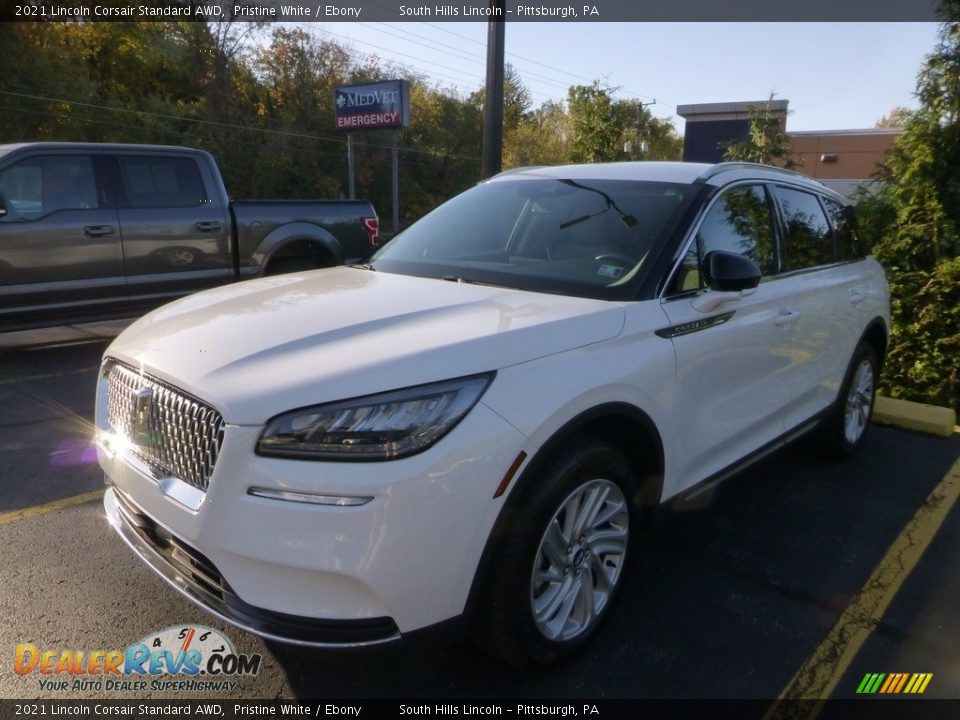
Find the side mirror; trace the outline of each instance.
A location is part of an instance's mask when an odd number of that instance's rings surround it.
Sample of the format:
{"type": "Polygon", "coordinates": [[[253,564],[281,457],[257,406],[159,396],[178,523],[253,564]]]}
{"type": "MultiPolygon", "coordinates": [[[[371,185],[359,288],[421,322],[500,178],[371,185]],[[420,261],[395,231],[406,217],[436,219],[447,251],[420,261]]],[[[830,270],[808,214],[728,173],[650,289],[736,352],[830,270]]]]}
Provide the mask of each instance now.
{"type": "Polygon", "coordinates": [[[737,292],[756,289],[761,278],[761,272],[755,263],[743,255],[722,251],[710,251],[703,259],[701,271],[708,287],[712,290],[719,292],[737,292]]]}

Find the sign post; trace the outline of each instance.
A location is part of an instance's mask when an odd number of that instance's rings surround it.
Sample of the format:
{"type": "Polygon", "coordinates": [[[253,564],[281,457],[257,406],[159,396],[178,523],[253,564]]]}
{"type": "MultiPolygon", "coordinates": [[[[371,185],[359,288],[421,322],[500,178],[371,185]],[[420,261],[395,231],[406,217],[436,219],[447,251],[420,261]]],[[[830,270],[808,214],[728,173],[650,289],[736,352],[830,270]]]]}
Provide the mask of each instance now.
{"type": "Polygon", "coordinates": [[[354,155],[352,137],[354,131],[392,129],[392,176],[393,232],[399,232],[399,188],[398,129],[409,127],[409,83],[404,80],[393,80],[362,85],[342,86],[335,88],[335,121],[337,130],[347,131],[348,173],[349,198],[355,197],[354,155]]]}
{"type": "Polygon", "coordinates": [[[399,188],[398,131],[395,127],[392,132],[392,207],[393,211],[392,220],[392,230],[394,234],[399,233],[399,188]]]}
{"type": "Polygon", "coordinates": [[[347,133],[347,146],[348,168],[348,196],[351,200],[355,199],[355,174],[353,140],[353,133],[347,133]]]}

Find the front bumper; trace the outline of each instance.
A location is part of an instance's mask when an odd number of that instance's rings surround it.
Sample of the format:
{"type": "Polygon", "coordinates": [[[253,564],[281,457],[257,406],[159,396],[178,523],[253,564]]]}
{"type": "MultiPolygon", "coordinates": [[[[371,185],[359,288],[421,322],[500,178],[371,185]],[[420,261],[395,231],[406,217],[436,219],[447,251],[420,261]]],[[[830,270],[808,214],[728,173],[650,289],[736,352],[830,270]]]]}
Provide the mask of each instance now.
{"type": "Polygon", "coordinates": [[[378,643],[462,614],[481,555],[504,498],[492,499],[497,485],[522,449],[533,455],[525,437],[480,402],[440,443],[424,453],[399,460],[370,463],[333,463],[259,457],[254,451],[260,428],[227,425],[221,451],[208,488],[196,504],[185,502],[131,458],[99,447],[99,459],[111,488],[104,501],[112,526],[146,564],[190,600],[228,622],[256,634],[279,641],[318,646],[378,643]],[[375,498],[361,507],[322,506],[251,496],[250,487],[335,496],[361,495],[375,498]]]}
{"type": "Polygon", "coordinates": [[[286,616],[249,605],[239,598],[214,565],[204,556],[157,524],[120,491],[109,487],[103,499],[108,521],[124,542],[159,576],[193,603],[230,624],[267,639],[313,647],[335,647],[358,646],[389,642],[401,638],[397,627],[391,618],[333,621],[286,616]]]}

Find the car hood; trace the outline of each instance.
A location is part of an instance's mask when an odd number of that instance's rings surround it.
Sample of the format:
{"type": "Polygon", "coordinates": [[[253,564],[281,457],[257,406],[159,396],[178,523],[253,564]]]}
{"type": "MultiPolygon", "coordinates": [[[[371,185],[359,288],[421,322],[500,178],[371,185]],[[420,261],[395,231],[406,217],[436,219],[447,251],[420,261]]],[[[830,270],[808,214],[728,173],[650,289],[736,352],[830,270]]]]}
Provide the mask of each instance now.
{"type": "Polygon", "coordinates": [[[261,424],[276,414],[299,407],[494,370],[615,337],[625,322],[622,304],[375,272],[363,269],[342,267],[246,281],[189,296],[153,311],[126,329],[107,350],[107,354],[172,384],[214,405],[231,424],[261,424]]]}

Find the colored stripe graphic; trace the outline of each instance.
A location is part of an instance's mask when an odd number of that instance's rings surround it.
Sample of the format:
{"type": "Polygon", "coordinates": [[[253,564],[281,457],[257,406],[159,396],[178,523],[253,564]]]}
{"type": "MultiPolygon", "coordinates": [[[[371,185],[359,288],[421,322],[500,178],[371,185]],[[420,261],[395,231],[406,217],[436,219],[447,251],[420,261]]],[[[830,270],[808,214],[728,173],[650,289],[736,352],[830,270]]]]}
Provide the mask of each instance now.
{"type": "Polygon", "coordinates": [[[905,674],[901,674],[901,678],[895,689],[893,689],[893,692],[900,693],[902,689],[908,678],[908,674],[904,673],[905,674]]]}
{"type": "Polygon", "coordinates": [[[933,673],[866,673],[856,690],[856,694],[923,694],[933,677],[933,673]]]}
{"type": "Polygon", "coordinates": [[[869,684],[873,674],[867,673],[862,680],[856,691],[857,694],[862,694],[866,692],[866,688],[869,684]]]}

